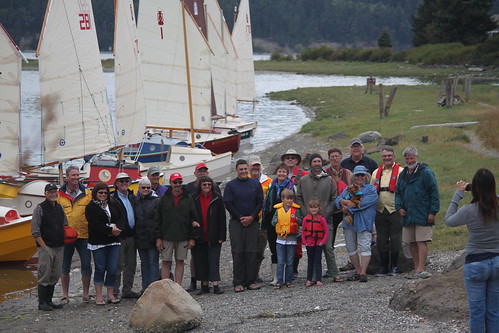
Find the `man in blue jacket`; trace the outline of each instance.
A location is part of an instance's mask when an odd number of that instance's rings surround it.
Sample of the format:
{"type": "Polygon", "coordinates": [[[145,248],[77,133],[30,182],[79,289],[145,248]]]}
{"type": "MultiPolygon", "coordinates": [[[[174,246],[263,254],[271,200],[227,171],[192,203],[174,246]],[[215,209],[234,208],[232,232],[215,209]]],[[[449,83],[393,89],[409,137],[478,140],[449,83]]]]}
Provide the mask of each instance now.
{"type": "Polygon", "coordinates": [[[403,151],[406,166],[399,176],[396,188],[395,197],[395,208],[403,218],[403,232],[402,236],[403,242],[409,243],[415,269],[414,274],[408,276],[408,278],[427,278],[432,275],[424,269],[428,253],[427,242],[432,241],[432,227],[435,223],[435,219],[440,207],[439,192],[438,186],[433,172],[428,168],[427,164],[422,163],[418,163],[418,152],[415,147],[409,146],[403,151]]]}

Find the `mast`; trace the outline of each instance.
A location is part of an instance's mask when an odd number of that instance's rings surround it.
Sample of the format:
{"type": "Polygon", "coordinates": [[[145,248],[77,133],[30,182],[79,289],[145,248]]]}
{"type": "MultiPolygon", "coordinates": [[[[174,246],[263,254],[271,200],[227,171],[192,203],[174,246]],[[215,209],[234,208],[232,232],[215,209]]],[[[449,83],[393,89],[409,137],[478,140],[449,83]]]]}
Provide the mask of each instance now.
{"type": "Polygon", "coordinates": [[[181,0],[182,10],[183,33],[184,39],[184,46],[186,66],[187,89],[188,93],[188,99],[189,113],[190,123],[191,141],[191,145],[194,149],[195,145],[194,121],[192,103],[192,95],[190,77],[189,57],[188,46],[187,33],[186,29],[185,8],[184,2],[185,1],[181,0]]]}

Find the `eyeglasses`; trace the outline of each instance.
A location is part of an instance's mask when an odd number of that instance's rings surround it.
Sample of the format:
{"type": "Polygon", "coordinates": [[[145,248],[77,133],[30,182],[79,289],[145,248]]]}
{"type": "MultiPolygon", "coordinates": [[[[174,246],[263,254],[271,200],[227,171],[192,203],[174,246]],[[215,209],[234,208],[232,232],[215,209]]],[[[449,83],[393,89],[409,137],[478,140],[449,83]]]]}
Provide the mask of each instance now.
{"type": "Polygon", "coordinates": [[[151,187],[149,186],[142,186],[141,189],[151,189],[151,187]]]}
{"type": "Polygon", "coordinates": [[[212,187],[212,184],[210,183],[203,183],[202,186],[211,187],[212,187]]]}
{"type": "Polygon", "coordinates": [[[293,160],[297,158],[294,156],[286,156],[285,159],[293,160]]]}
{"type": "Polygon", "coordinates": [[[126,183],[130,181],[130,179],[127,179],[123,178],[118,180],[120,181],[118,182],[122,183],[126,183]]]}
{"type": "Polygon", "coordinates": [[[174,184],[178,184],[176,185],[181,184],[184,182],[181,180],[176,180],[171,182],[174,184]]]}
{"type": "Polygon", "coordinates": [[[97,194],[102,195],[106,195],[109,193],[106,191],[98,191],[97,194]]]}
{"type": "Polygon", "coordinates": [[[395,156],[392,154],[388,154],[390,155],[383,155],[380,157],[385,158],[389,158],[395,156]]]}

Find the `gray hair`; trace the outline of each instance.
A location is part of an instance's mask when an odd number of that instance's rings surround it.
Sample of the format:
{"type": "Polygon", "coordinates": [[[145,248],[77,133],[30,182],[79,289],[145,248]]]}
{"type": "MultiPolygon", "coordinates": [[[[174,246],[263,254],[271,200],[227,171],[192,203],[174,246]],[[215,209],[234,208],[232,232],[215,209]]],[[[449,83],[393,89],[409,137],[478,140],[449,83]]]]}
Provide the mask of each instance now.
{"type": "Polygon", "coordinates": [[[79,173],[79,168],[73,165],[71,165],[67,167],[65,171],[66,172],[66,176],[70,174],[71,170],[73,170],[73,169],[78,171],[79,173]]]}
{"type": "Polygon", "coordinates": [[[392,146],[385,146],[380,150],[383,151],[387,151],[392,153],[395,154],[394,150],[392,146]]]}
{"type": "Polygon", "coordinates": [[[417,158],[418,154],[418,150],[415,147],[411,146],[409,146],[403,151],[403,155],[404,157],[410,154],[416,156],[417,158]]]}
{"type": "Polygon", "coordinates": [[[139,187],[143,185],[147,185],[151,186],[151,182],[150,181],[147,177],[144,177],[140,179],[139,183],[139,187]]]}

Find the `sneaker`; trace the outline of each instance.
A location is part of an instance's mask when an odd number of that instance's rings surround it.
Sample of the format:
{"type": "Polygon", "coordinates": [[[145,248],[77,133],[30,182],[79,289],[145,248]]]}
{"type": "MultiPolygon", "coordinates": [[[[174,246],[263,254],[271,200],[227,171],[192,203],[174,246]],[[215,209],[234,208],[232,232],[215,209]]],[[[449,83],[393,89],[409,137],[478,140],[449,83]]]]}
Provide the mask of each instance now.
{"type": "Polygon", "coordinates": [[[375,275],[377,277],[383,277],[387,276],[388,272],[385,268],[381,268],[375,275]]]}
{"type": "Polygon", "coordinates": [[[389,276],[396,276],[398,274],[397,267],[393,267],[388,273],[389,276]]]}
{"type": "Polygon", "coordinates": [[[362,282],[368,282],[368,280],[367,275],[363,274],[361,276],[360,274],[359,281],[362,282]]]}
{"type": "Polygon", "coordinates": [[[329,271],[325,271],[327,272],[321,277],[324,278],[331,278],[332,276],[329,271]]]}
{"type": "Polygon", "coordinates": [[[432,275],[431,273],[426,271],[421,271],[423,272],[419,272],[418,275],[419,278],[424,279],[431,277],[432,275]]]}
{"type": "Polygon", "coordinates": [[[433,275],[430,273],[425,271],[419,272],[421,271],[413,271],[413,272],[407,275],[406,278],[409,279],[425,279],[430,277],[433,275]]]}
{"type": "Polygon", "coordinates": [[[191,292],[197,290],[197,284],[195,282],[191,282],[189,286],[186,290],[187,292],[191,292]]]}
{"type": "Polygon", "coordinates": [[[132,291],[128,293],[121,296],[123,297],[120,298],[125,299],[136,299],[140,298],[140,295],[137,293],[132,291]]]}
{"type": "Polygon", "coordinates": [[[354,268],[353,264],[350,262],[349,261],[346,265],[339,268],[340,271],[346,271],[353,270],[354,268]]]}

